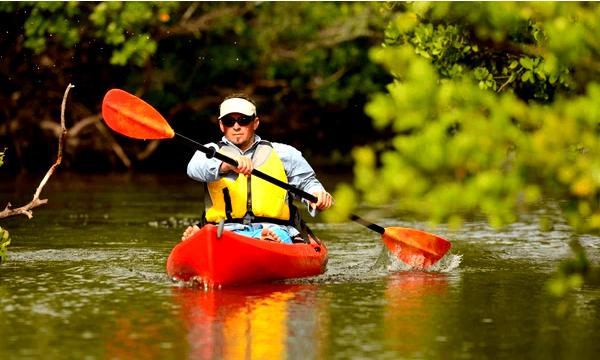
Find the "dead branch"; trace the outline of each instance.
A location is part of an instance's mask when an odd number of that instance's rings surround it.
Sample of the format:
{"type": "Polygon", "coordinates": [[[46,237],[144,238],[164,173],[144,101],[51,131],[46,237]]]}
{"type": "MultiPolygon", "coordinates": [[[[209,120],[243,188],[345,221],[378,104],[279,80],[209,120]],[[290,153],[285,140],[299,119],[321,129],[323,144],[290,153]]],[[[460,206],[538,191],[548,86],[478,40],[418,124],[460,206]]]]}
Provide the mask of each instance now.
{"type": "Polygon", "coordinates": [[[77,137],[82,130],[87,127],[94,124],[98,123],[101,119],[101,115],[99,114],[94,114],[82,119],[72,126],[70,130],[69,131],[69,136],[70,138],[77,137]]]}
{"type": "Polygon", "coordinates": [[[157,149],[159,144],[160,144],[160,140],[152,140],[148,141],[146,148],[142,151],[137,154],[136,155],[137,160],[141,161],[145,160],[151,156],[156,150],[157,149]]]}
{"type": "Polygon", "coordinates": [[[66,100],[70,90],[75,85],[69,84],[65,90],[61,106],[61,129],[62,129],[59,140],[59,144],[57,158],[54,164],[50,168],[38,186],[33,196],[33,199],[27,204],[21,207],[15,209],[11,209],[11,203],[7,204],[4,210],[0,212],[0,218],[4,218],[17,215],[26,215],[30,220],[33,216],[31,209],[47,203],[49,199],[39,199],[40,195],[43,188],[56,169],[62,161],[62,156],[63,148],[67,134],[67,130],[65,124],[65,114],[66,100]]]}
{"type": "Polygon", "coordinates": [[[202,32],[211,29],[215,22],[221,19],[231,17],[240,17],[247,13],[257,5],[250,3],[246,3],[242,5],[237,4],[233,6],[220,7],[211,11],[202,14],[196,17],[192,16],[197,9],[197,4],[193,3],[187,10],[182,18],[182,21],[168,29],[163,35],[165,36],[182,35],[191,34],[196,36],[202,32]]]}
{"type": "Polygon", "coordinates": [[[98,121],[94,123],[94,124],[99,131],[106,139],[110,144],[113,151],[126,167],[129,169],[132,165],[131,161],[123,149],[108,130],[105,125],[98,121]]]}

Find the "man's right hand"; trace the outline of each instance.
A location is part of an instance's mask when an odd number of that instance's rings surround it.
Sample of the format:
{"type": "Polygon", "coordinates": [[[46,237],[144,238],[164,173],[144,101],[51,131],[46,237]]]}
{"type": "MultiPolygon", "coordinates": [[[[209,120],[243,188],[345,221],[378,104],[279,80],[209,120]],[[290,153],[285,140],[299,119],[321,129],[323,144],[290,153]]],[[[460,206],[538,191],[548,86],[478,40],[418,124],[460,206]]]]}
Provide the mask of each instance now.
{"type": "Polygon", "coordinates": [[[221,173],[225,173],[233,171],[234,172],[243,174],[247,176],[251,174],[253,167],[252,159],[246,156],[242,156],[236,159],[238,164],[237,168],[232,165],[225,162],[221,163],[221,173]]]}

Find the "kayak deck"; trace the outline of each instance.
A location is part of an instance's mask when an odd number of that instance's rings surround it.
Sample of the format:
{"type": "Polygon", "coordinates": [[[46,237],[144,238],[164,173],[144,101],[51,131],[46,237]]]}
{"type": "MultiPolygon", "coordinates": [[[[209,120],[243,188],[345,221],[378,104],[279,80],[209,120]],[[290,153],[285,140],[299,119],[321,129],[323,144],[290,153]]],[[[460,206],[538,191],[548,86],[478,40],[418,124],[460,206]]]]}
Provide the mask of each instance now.
{"type": "Polygon", "coordinates": [[[319,275],[325,272],[327,261],[327,249],[324,244],[311,239],[310,243],[285,244],[257,239],[244,236],[225,230],[219,238],[217,234],[217,226],[208,224],[190,238],[177,244],[172,250],[167,260],[167,273],[173,280],[186,282],[194,281],[207,286],[216,286],[251,283],[255,282],[305,277],[319,275]]]}

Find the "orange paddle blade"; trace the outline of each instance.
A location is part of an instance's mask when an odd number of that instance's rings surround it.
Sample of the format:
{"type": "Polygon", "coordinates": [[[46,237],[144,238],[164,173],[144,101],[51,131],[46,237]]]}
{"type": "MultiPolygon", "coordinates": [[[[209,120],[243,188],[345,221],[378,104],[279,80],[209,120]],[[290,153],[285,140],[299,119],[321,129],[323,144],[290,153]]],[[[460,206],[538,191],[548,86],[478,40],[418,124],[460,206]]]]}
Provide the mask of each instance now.
{"type": "Polygon", "coordinates": [[[390,227],[385,229],[383,236],[384,242],[390,251],[401,259],[405,263],[416,268],[427,268],[441,259],[451,247],[451,243],[442,237],[418,230],[398,227],[390,227]]]}
{"type": "Polygon", "coordinates": [[[126,136],[138,139],[162,139],[173,138],[175,135],[174,131],[160,113],[150,105],[139,98],[125,91],[118,89],[111,89],[106,94],[103,100],[102,109],[102,115],[107,125],[113,130],[126,136]]]}

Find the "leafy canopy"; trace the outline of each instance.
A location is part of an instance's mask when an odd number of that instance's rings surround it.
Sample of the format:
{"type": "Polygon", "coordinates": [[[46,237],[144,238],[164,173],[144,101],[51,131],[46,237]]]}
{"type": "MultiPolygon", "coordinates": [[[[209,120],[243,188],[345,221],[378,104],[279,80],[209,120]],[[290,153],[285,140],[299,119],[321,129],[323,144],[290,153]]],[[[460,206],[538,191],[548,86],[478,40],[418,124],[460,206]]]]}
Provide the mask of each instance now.
{"type": "Polygon", "coordinates": [[[365,109],[376,127],[390,136],[387,141],[354,150],[356,180],[355,185],[368,203],[381,204],[395,198],[397,209],[421,214],[434,222],[448,222],[457,226],[467,217],[484,213],[490,224],[497,227],[516,221],[518,210],[535,203],[543,195],[558,199],[568,221],[576,230],[597,232],[600,228],[600,144],[598,140],[600,116],[600,67],[599,59],[600,7],[597,3],[563,2],[514,3],[510,2],[419,2],[386,5],[393,18],[387,27],[385,44],[370,51],[371,60],[383,66],[394,78],[385,91],[374,94],[365,109]]]}

